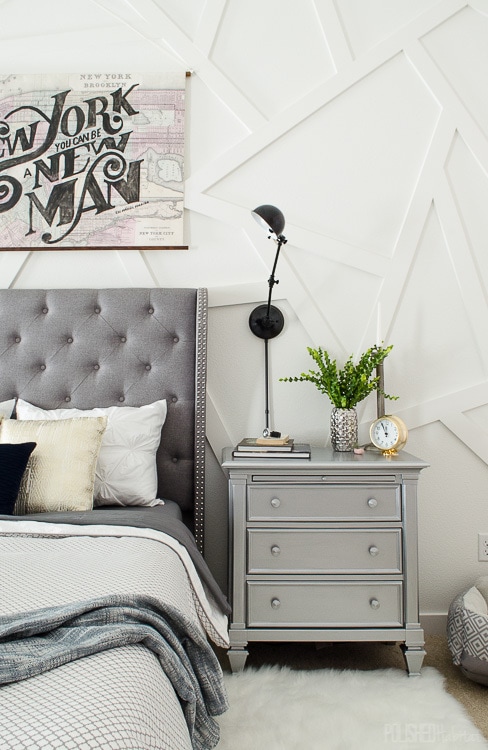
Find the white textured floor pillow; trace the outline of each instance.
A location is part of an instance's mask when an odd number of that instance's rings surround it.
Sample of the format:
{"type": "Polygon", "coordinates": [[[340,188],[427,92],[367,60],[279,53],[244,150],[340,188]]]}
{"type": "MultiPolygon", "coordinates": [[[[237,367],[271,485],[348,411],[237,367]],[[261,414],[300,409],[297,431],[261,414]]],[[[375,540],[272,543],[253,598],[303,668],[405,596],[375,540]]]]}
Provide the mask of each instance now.
{"type": "Polygon", "coordinates": [[[482,576],[476,580],[472,587],[458,595],[452,602],[449,609],[447,627],[448,645],[452,655],[454,664],[460,667],[465,676],[474,681],[484,685],[488,685],[488,576],[482,576]]]}
{"type": "Polygon", "coordinates": [[[167,409],[166,399],[139,407],[118,407],[96,408],[88,410],[68,409],[44,410],[20,399],[17,403],[17,419],[61,420],[70,418],[106,416],[108,421],[97,462],[94,493],[94,505],[144,505],[149,506],[161,504],[161,500],[157,499],[157,480],[156,453],[160,443],[162,428],[166,419],[167,409]]]}

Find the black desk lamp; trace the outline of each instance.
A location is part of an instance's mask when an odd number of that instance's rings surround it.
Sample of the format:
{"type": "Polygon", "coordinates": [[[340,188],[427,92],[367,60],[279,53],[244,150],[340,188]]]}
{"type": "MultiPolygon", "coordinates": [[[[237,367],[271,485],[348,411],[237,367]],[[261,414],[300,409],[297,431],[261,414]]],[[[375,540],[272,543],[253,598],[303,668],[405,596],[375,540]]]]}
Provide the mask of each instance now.
{"type": "Polygon", "coordinates": [[[268,282],[269,291],[267,304],[260,305],[251,312],[249,319],[249,325],[253,334],[264,340],[265,350],[265,428],[262,435],[266,437],[271,435],[269,420],[269,380],[268,357],[268,340],[273,338],[280,334],[284,326],[284,318],[282,312],[276,307],[271,304],[273,286],[280,282],[274,278],[281,247],[288,241],[282,233],[285,226],[285,220],[281,211],[273,205],[261,205],[252,211],[253,218],[269,232],[268,239],[273,239],[277,244],[277,249],[271,273],[268,282]]]}

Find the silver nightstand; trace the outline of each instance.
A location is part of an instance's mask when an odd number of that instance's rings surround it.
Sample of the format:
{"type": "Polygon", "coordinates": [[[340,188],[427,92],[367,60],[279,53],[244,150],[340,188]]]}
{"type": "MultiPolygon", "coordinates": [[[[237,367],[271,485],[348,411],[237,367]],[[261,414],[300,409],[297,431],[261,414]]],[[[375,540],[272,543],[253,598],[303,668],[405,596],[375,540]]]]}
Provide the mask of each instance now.
{"type": "Polygon", "coordinates": [[[424,656],[424,635],[419,623],[418,597],[417,520],[417,485],[420,472],[428,464],[404,452],[388,458],[372,450],[361,455],[314,448],[310,459],[261,459],[232,458],[232,448],[224,450],[222,465],[229,479],[229,577],[232,608],[229,659],[233,672],[242,669],[248,656],[247,645],[249,641],[384,641],[401,642],[409,675],[419,675],[424,656]]]}

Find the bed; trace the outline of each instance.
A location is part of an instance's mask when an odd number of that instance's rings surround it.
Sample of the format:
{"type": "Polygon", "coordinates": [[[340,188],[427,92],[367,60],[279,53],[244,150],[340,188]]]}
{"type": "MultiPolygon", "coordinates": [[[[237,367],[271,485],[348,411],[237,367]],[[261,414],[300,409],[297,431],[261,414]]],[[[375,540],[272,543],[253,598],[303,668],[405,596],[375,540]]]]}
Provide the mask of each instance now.
{"type": "Polygon", "coordinates": [[[2,750],[46,748],[205,750],[219,744],[218,716],[228,708],[221,670],[213,645],[228,648],[227,627],[228,604],[204,561],[205,407],[207,304],[205,289],[133,289],[0,290],[0,733],[2,750]]]}

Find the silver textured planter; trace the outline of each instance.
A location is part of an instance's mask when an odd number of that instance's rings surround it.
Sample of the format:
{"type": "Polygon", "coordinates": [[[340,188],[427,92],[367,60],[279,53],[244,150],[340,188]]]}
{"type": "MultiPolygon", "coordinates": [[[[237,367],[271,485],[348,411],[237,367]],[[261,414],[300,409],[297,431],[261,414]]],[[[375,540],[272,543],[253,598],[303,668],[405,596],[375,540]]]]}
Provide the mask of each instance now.
{"type": "Polygon", "coordinates": [[[356,408],[345,408],[333,407],[330,420],[330,437],[333,450],[340,452],[352,451],[357,446],[358,436],[358,422],[356,408]]]}

